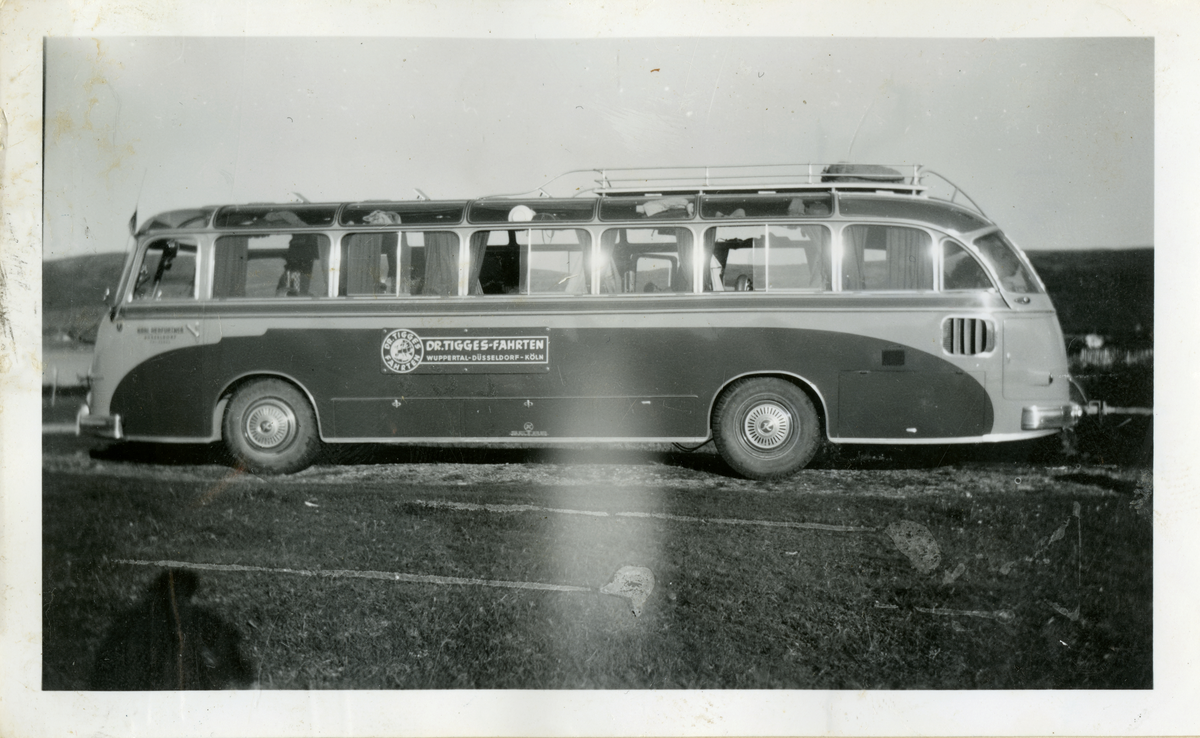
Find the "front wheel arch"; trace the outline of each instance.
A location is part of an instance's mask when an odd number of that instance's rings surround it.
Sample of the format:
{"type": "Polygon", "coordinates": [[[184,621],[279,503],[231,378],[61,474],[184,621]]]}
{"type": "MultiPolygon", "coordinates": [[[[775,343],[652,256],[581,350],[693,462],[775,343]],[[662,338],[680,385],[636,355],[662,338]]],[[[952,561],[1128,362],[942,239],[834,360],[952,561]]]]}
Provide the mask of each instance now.
{"type": "Polygon", "coordinates": [[[238,465],[253,473],[268,474],[288,474],[307,468],[318,458],[321,446],[316,411],[310,397],[295,384],[280,378],[267,376],[248,378],[233,385],[227,393],[221,425],[222,440],[238,465]]]}

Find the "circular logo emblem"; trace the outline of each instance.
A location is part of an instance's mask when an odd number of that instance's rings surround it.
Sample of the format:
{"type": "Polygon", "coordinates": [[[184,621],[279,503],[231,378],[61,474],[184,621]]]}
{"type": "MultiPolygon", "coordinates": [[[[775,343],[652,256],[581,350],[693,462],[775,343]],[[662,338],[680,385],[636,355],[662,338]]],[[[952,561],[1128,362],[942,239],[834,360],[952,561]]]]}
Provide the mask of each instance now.
{"type": "Polygon", "coordinates": [[[381,354],[384,365],[387,370],[396,373],[407,373],[419,366],[422,361],[424,353],[424,346],[422,340],[412,331],[405,329],[398,329],[392,331],[385,336],[382,343],[381,354]]]}
{"type": "Polygon", "coordinates": [[[524,423],[524,430],[528,432],[528,431],[532,431],[534,427],[533,423],[529,422],[525,422],[527,423],[524,423]]]}

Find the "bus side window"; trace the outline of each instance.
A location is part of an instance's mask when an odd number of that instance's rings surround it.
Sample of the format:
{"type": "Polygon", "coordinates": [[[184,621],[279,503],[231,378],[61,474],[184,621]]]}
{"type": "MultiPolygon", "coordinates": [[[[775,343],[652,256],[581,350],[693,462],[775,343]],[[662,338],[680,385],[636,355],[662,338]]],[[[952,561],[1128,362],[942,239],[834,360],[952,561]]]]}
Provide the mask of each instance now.
{"type": "Polygon", "coordinates": [[[529,252],[525,262],[527,268],[522,272],[523,282],[520,292],[530,294],[585,294],[590,292],[590,271],[587,267],[587,259],[590,249],[590,235],[582,229],[558,229],[554,230],[534,230],[530,232],[529,252]]]}
{"type": "Polygon", "coordinates": [[[150,244],[145,250],[132,291],[131,299],[135,301],[185,299],[196,299],[196,246],[172,240],[161,240],[150,244]]]}
{"type": "Polygon", "coordinates": [[[590,290],[590,272],[586,265],[591,240],[587,231],[580,229],[506,229],[476,232],[471,239],[471,271],[469,275],[470,295],[522,294],[587,294],[590,290]]]}
{"type": "Polygon", "coordinates": [[[396,295],[396,286],[398,234],[394,232],[375,233],[356,233],[347,235],[343,241],[338,294],[342,296],[396,295]]]}
{"type": "Polygon", "coordinates": [[[962,245],[950,240],[944,240],[943,245],[943,290],[984,290],[993,289],[993,285],[982,267],[976,260],[962,245]]]}
{"type": "Polygon", "coordinates": [[[685,228],[620,228],[606,230],[601,236],[601,294],[648,294],[660,292],[685,293],[692,291],[693,240],[690,230],[685,228]]]}
{"type": "Polygon", "coordinates": [[[825,226],[809,225],[770,225],[768,229],[767,258],[768,290],[789,289],[824,290],[830,287],[830,232],[825,226]]]}
{"type": "Polygon", "coordinates": [[[260,235],[226,236],[217,239],[214,250],[215,256],[213,298],[248,298],[323,297],[327,295],[327,277],[330,240],[325,234],[307,233],[273,233],[260,235]]]}
{"type": "Polygon", "coordinates": [[[470,242],[470,272],[468,276],[469,295],[494,295],[517,294],[520,290],[525,258],[523,250],[528,244],[529,231],[524,229],[507,229],[503,230],[481,231],[472,234],[470,242]]]}
{"type": "Polygon", "coordinates": [[[933,290],[932,240],[926,232],[915,228],[879,225],[852,225],[843,230],[842,289],[849,291],[902,291],[933,290]]]}

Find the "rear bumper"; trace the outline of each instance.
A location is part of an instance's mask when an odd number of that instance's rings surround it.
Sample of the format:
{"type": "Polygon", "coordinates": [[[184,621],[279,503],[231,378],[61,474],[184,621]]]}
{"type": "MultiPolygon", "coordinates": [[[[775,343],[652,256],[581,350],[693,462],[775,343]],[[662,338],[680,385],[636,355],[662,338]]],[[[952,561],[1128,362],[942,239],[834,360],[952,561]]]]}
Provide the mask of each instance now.
{"type": "Polygon", "coordinates": [[[1041,406],[1027,406],[1022,409],[1022,415],[1021,424],[1022,430],[1044,430],[1065,429],[1073,427],[1084,414],[1083,407],[1075,403],[1070,403],[1065,405],[1041,406]]]}
{"type": "Polygon", "coordinates": [[[76,435],[88,435],[118,440],[123,437],[121,418],[119,414],[110,416],[92,415],[89,406],[85,403],[79,409],[76,419],[76,435]]]}

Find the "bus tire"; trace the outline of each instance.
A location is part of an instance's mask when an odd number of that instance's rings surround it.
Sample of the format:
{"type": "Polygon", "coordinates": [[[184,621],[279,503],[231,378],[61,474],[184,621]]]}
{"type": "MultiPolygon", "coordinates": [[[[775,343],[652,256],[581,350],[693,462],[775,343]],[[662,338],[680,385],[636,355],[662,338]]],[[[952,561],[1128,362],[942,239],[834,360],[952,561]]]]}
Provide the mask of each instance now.
{"type": "Polygon", "coordinates": [[[320,447],[315,414],[306,397],[293,385],[279,379],[260,379],[244,384],[235,391],[227,407],[223,424],[223,436],[226,446],[238,464],[254,474],[287,474],[297,472],[311,465],[317,457],[320,447]]]}
{"type": "Polygon", "coordinates": [[[819,417],[809,397],[798,387],[784,380],[772,378],[754,378],[739,381],[726,390],[718,399],[713,414],[713,433],[716,446],[725,462],[742,476],[756,480],[770,480],[788,476],[806,466],[820,449],[821,431],[819,417]]]}

